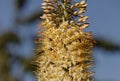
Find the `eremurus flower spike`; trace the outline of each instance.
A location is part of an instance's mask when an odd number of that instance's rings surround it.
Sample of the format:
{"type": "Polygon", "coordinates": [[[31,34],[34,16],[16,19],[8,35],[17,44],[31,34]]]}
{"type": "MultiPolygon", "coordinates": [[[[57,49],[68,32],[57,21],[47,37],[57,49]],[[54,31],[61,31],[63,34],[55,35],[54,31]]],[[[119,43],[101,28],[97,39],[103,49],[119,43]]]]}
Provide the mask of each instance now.
{"type": "Polygon", "coordinates": [[[87,3],[86,5],[86,0],[82,0],[79,2],[73,4],[73,1],[71,0],[42,0],[44,1],[42,4],[42,8],[44,12],[43,16],[41,17],[42,19],[41,25],[44,29],[42,33],[39,33],[38,31],[38,36],[36,44],[37,44],[36,53],[37,54],[33,62],[36,67],[35,73],[38,79],[38,81],[94,81],[93,78],[93,74],[90,69],[93,65],[92,50],[94,43],[93,37],[91,32],[84,32],[84,29],[88,27],[89,25],[90,24],[86,22],[88,18],[88,16],[84,16],[84,14],[86,11],[87,3]],[[39,36],[42,35],[41,37],[39,36]]]}

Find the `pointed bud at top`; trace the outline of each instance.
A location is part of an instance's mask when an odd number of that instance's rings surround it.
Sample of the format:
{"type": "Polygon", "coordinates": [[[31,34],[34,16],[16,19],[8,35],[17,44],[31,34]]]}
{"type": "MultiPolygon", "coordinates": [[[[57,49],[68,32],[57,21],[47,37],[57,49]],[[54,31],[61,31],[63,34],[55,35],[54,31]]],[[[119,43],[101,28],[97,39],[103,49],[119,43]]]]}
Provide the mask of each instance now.
{"type": "Polygon", "coordinates": [[[83,0],[79,3],[82,5],[86,3],[86,2],[87,1],[83,0]]]}
{"type": "Polygon", "coordinates": [[[45,2],[50,2],[50,0],[42,0],[45,2]]]}

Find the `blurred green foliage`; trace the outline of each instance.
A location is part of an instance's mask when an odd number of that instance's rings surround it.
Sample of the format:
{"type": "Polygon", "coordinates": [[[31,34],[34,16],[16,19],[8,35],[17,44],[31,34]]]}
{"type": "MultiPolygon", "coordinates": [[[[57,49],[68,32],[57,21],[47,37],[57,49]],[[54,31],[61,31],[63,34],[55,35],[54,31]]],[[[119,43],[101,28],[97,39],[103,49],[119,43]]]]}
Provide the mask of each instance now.
{"type": "Polygon", "coordinates": [[[9,71],[10,73],[10,64],[8,63],[11,57],[11,56],[7,50],[6,48],[6,44],[10,42],[18,43],[19,42],[19,38],[14,34],[10,32],[8,33],[6,33],[1,36],[0,37],[0,79],[3,81],[16,81],[18,80],[14,80],[14,79],[11,75],[10,77],[9,71]]]}
{"type": "Polygon", "coordinates": [[[16,0],[16,5],[17,9],[21,10],[25,5],[27,2],[27,0],[16,0]]]}

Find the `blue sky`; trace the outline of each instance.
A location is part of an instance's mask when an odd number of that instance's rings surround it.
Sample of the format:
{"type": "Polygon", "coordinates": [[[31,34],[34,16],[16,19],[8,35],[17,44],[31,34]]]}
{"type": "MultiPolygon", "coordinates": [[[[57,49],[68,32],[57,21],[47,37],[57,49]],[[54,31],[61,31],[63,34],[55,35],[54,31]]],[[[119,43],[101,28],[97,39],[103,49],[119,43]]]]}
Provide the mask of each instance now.
{"type": "Polygon", "coordinates": [[[120,12],[120,8],[119,10],[120,6],[120,1],[118,0],[91,0],[93,1],[89,0],[88,1],[89,6],[88,8],[88,12],[87,12],[90,17],[91,26],[90,29],[91,30],[96,34],[94,35],[101,35],[107,37],[107,38],[120,44],[120,35],[119,37],[120,29],[120,14],[119,16],[120,12]]]}
{"type": "MultiPolygon", "coordinates": [[[[90,17],[89,18],[88,22],[90,22],[90,27],[85,31],[92,31],[94,36],[98,36],[106,38],[120,45],[120,34],[119,36],[120,30],[120,8],[120,0],[88,0],[88,10],[86,14],[90,17]]],[[[37,21],[35,24],[31,25],[19,25],[15,30],[14,28],[14,24],[15,22],[14,17],[15,17],[19,14],[16,13],[16,9],[14,4],[14,0],[0,0],[0,34],[7,31],[12,31],[16,32],[17,35],[22,38],[21,42],[22,42],[21,46],[11,44],[7,47],[11,49],[11,52],[17,52],[16,49],[23,48],[20,50],[24,52],[19,55],[23,56],[22,55],[26,57],[29,56],[30,53],[33,45],[31,40],[31,35],[35,35],[37,31],[37,21]],[[15,47],[16,50],[15,50],[11,48],[14,47],[15,47]],[[18,31],[15,31],[16,30],[18,31]]],[[[113,79],[115,81],[120,81],[120,60],[120,52],[107,52],[100,49],[96,49],[98,50],[95,50],[94,55],[96,62],[95,69],[96,75],[95,75],[97,79],[102,81],[106,80],[113,81],[110,79],[113,79]],[[114,54],[112,56],[108,55],[108,53],[114,54]]],[[[41,0],[28,0],[28,4],[25,6],[24,10],[20,13],[18,13],[23,15],[20,17],[25,17],[35,12],[36,11],[40,11],[40,8],[41,0]]],[[[24,79],[23,81],[25,81],[24,79]]]]}

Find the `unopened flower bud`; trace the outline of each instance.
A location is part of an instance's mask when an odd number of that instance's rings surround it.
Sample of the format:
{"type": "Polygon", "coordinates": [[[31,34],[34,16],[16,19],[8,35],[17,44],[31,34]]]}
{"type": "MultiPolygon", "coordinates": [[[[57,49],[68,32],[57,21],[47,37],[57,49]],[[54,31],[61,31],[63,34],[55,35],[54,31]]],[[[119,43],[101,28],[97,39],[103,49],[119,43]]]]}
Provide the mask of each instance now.
{"type": "Polygon", "coordinates": [[[75,23],[72,19],[70,22],[71,25],[74,25],[75,23]]]}
{"type": "Polygon", "coordinates": [[[46,13],[49,13],[51,11],[49,10],[45,9],[47,10],[42,10],[46,13]]]}
{"type": "Polygon", "coordinates": [[[46,13],[47,17],[52,17],[52,14],[47,14],[46,13]]]}
{"type": "Polygon", "coordinates": [[[56,14],[54,13],[51,14],[53,15],[51,16],[56,17],[56,14]]]}
{"type": "Polygon", "coordinates": [[[46,6],[48,4],[44,2],[45,3],[40,4],[43,6],[46,6]]]}
{"type": "Polygon", "coordinates": [[[89,26],[89,23],[86,23],[80,26],[80,30],[83,30],[89,26]]]}
{"type": "Polygon", "coordinates": [[[46,7],[51,10],[54,10],[54,7],[50,6],[46,7]]]}
{"type": "Polygon", "coordinates": [[[86,3],[87,2],[84,0],[79,3],[82,5],[86,3]]]}
{"type": "Polygon", "coordinates": [[[44,10],[48,8],[45,6],[40,7],[44,10]]]}
{"type": "Polygon", "coordinates": [[[52,17],[46,17],[50,20],[52,20],[52,17]]]}
{"type": "Polygon", "coordinates": [[[74,7],[74,5],[72,5],[71,4],[70,9],[73,9],[74,7]]]}
{"type": "Polygon", "coordinates": [[[72,14],[75,16],[79,15],[78,14],[78,11],[76,11],[72,14]]]}
{"type": "Polygon", "coordinates": [[[76,2],[75,7],[77,7],[81,4],[79,3],[77,3],[76,2]]]}
{"type": "Polygon", "coordinates": [[[50,2],[50,0],[42,0],[45,2],[50,2]]]}
{"type": "Polygon", "coordinates": [[[88,18],[88,16],[81,16],[78,20],[78,22],[85,22],[88,18]]]}

